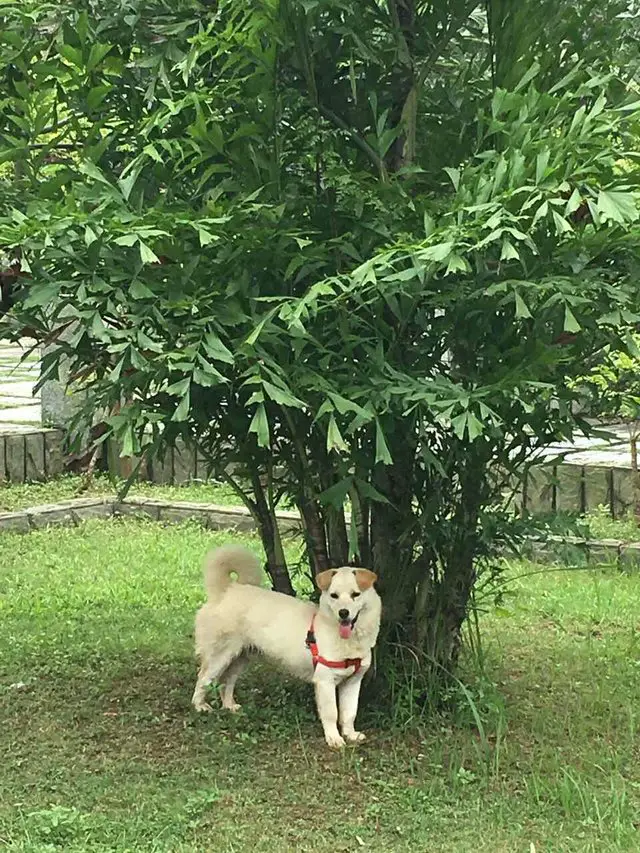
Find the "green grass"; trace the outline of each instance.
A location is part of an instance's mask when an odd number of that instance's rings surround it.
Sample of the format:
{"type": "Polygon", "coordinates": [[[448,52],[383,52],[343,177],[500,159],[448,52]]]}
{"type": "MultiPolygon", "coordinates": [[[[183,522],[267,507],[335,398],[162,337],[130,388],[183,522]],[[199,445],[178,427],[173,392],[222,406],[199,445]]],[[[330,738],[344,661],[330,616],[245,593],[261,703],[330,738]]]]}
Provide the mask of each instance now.
{"type": "MultiPolygon", "coordinates": [[[[360,720],[370,739],[363,747],[332,755],[324,746],[309,687],[278,675],[262,664],[249,671],[236,690],[244,712],[235,716],[218,711],[201,719],[188,708],[195,672],[192,650],[192,616],[203,598],[199,565],[205,548],[229,538],[193,526],[166,527],[129,519],[1,537],[0,575],[0,845],[13,853],[102,851],[217,852],[358,851],[477,853],[603,853],[639,850],[640,778],[638,723],[640,716],[640,577],[584,571],[537,573],[535,565],[510,566],[507,605],[482,615],[484,668],[479,670],[479,654],[465,656],[469,700],[449,715],[408,719],[410,684],[399,682],[403,703],[387,706],[373,681],[363,699],[360,720]]],[[[258,551],[257,539],[244,539],[258,551]]]]}
{"type": "MultiPolygon", "coordinates": [[[[0,484],[0,511],[15,511],[39,504],[53,503],[82,496],[93,497],[108,494],[114,494],[118,486],[105,476],[96,475],[89,488],[80,495],[79,490],[83,484],[82,477],[65,475],[44,483],[14,484],[0,484]]],[[[229,485],[217,483],[206,484],[198,483],[181,486],[160,486],[147,483],[135,483],[127,495],[131,497],[138,496],[165,498],[173,500],[212,503],[223,505],[237,505],[241,502],[229,485]]]]}

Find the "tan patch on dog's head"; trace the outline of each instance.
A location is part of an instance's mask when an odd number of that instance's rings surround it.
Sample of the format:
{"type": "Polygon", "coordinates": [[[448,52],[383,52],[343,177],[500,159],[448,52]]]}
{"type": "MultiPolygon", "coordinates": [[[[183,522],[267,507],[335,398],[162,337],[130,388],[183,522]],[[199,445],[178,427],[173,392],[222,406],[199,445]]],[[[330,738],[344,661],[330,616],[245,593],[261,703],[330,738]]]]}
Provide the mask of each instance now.
{"type": "Polygon", "coordinates": [[[330,586],[331,582],[337,571],[336,569],[331,569],[320,572],[316,575],[315,580],[318,587],[322,592],[326,592],[330,586]]]}
{"type": "Polygon", "coordinates": [[[363,591],[370,589],[377,580],[377,575],[372,571],[365,569],[355,569],[354,573],[359,589],[363,591]]]}

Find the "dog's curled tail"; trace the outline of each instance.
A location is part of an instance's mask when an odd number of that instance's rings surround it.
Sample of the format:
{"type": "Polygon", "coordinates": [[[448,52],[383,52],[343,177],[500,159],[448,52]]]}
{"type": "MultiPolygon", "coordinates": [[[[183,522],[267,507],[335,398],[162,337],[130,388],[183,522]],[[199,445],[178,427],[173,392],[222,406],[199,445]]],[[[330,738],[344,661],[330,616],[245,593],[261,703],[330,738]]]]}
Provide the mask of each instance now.
{"type": "Polygon", "coordinates": [[[258,558],[245,547],[238,545],[226,545],[214,549],[206,555],[204,563],[204,576],[205,586],[209,600],[215,600],[220,598],[232,581],[232,574],[237,575],[237,583],[260,586],[262,582],[262,574],[258,558]]]}

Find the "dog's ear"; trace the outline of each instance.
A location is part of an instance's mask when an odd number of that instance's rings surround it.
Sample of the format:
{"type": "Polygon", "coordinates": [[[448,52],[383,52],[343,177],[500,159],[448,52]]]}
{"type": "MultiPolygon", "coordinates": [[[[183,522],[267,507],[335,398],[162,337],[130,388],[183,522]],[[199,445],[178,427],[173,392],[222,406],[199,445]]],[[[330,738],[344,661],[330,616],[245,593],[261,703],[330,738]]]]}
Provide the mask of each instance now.
{"type": "Polygon", "coordinates": [[[331,569],[320,572],[316,575],[315,580],[318,587],[322,592],[326,592],[328,589],[335,574],[337,570],[335,569],[331,569]]]}
{"type": "Polygon", "coordinates": [[[354,573],[358,586],[361,591],[365,591],[373,586],[377,579],[377,575],[372,571],[365,569],[355,569],[354,573]]]}

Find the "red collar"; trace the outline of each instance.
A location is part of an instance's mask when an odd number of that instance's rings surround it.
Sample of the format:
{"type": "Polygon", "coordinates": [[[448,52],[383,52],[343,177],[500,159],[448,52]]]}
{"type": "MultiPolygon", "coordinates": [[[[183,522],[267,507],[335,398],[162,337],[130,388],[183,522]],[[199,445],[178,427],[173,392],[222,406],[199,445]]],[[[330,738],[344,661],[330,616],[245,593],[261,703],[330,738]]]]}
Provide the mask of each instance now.
{"type": "Polygon", "coordinates": [[[315,635],[314,624],[316,615],[314,612],[305,642],[311,653],[314,671],[318,664],[335,669],[346,669],[352,666],[354,667],[354,674],[358,672],[361,667],[362,658],[349,658],[339,661],[330,661],[319,655],[318,647],[315,635]]]}

